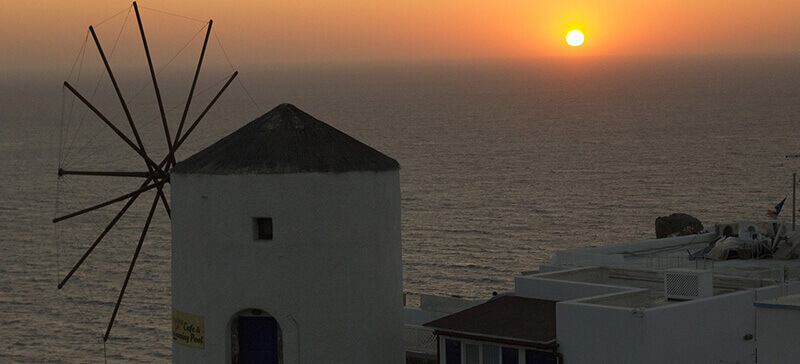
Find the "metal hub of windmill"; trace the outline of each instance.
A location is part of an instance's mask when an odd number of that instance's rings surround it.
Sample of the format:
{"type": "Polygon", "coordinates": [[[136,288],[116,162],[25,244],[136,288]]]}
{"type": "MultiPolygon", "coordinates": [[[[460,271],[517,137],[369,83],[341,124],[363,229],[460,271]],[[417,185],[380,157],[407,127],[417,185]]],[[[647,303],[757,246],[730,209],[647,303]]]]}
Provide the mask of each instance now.
{"type": "Polygon", "coordinates": [[[58,171],[59,180],[68,176],[78,176],[95,179],[93,183],[104,184],[109,178],[114,179],[124,178],[141,180],[138,187],[116,197],[101,202],[93,203],[54,218],[53,222],[57,224],[104,209],[108,211],[111,207],[117,207],[118,211],[110,220],[58,283],[59,290],[65,287],[98,247],[126,214],[134,203],[138,199],[147,191],[155,191],[151,202],[123,281],[103,336],[104,342],[108,339],[139,256],[144,242],[151,227],[151,222],[161,204],[168,218],[171,214],[169,203],[164,190],[170,179],[170,170],[176,163],[175,153],[181,148],[202,120],[237,76],[238,72],[232,73],[194,120],[187,120],[197,85],[212,28],[212,21],[207,22],[205,37],[190,89],[177,127],[170,131],[167,114],[158,81],[137,3],[133,2],[133,8],[147,61],[163,130],[163,141],[166,145],[166,151],[158,158],[146,149],[137,125],[120,88],[108,58],[93,27],[88,28],[125,117],[122,126],[117,125],[91,101],[92,97],[87,97],[68,81],[64,81],[64,87],[102,122],[102,127],[112,131],[117,142],[136,154],[142,163],[140,171],[97,170],[64,168],[60,165],[58,171]]]}

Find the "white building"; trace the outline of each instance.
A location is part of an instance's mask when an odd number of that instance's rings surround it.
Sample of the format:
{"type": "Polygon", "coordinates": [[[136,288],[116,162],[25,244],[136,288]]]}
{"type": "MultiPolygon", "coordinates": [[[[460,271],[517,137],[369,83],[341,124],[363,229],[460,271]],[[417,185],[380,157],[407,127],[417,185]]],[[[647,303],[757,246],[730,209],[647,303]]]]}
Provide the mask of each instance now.
{"type": "Polygon", "coordinates": [[[177,363],[400,363],[404,362],[399,169],[396,161],[294,107],[284,103],[273,110],[175,166],[171,174],[172,236],[173,361],[177,363]]]}
{"type": "Polygon", "coordinates": [[[756,303],[757,319],[758,354],[760,362],[765,363],[785,364],[800,363],[800,345],[797,345],[797,341],[800,337],[800,295],[790,295],[762,301],[756,303]]]}
{"type": "Polygon", "coordinates": [[[438,334],[438,362],[449,364],[511,363],[516,364],[562,363],[800,363],[800,346],[795,344],[800,338],[800,296],[789,296],[800,293],[800,260],[796,259],[800,236],[781,224],[741,223],[728,230],[739,231],[738,226],[763,225],[767,231],[762,238],[772,243],[772,258],[742,259],[764,253],[730,245],[720,224],[716,232],[599,247],[572,249],[556,253],[550,264],[540,266],[541,273],[523,275],[515,278],[515,290],[506,294],[533,300],[510,305],[507,298],[502,297],[449,316],[424,324],[438,334]],[[726,251],[737,259],[714,261],[704,259],[690,260],[689,253],[709,248],[711,243],[723,252],[713,250],[708,254],[724,257],[726,251]],[[497,361],[497,344],[508,346],[511,353],[519,353],[497,361]],[[549,323],[553,315],[554,334],[549,342],[550,325],[532,325],[537,322],[549,323]],[[554,355],[542,355],[543,350],[550,350],[554,355]],[[554,302],[554,312],[545,302],[554,302]],[[516,323],[507,316],[518,318],[516,323]]]}

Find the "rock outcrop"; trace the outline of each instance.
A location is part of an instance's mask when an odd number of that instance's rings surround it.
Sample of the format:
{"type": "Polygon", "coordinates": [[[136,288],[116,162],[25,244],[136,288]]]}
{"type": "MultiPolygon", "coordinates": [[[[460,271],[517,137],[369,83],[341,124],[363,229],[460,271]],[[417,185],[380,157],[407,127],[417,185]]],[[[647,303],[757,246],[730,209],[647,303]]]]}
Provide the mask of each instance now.
{"type": "Polygon", "coordinates": [[[700,220],[690,215],[682,213],[674,213],[668,216],[661,216],[656,218],[655,225],[656,238],[663,238],[672,235],[681,236],[701,233],[704,228],[700,220]]]}

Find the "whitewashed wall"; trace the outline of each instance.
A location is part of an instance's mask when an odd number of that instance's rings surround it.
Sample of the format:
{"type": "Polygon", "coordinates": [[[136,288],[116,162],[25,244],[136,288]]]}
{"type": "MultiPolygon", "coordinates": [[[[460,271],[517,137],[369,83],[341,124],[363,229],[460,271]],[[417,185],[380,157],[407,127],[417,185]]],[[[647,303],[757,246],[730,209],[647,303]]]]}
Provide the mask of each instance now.
{"type": "Polygon", "coordinates": [[[755,359],[755,339],[745,340],[745,334],[755,335],[755,313],[753,304],[756,298],[756,292],[751,290],[646,309],[641,315],[635,314],[631,308],[604,306],[573,301],[559,302],[556,307],[557,315],[557,338],[565,361],[577,363],[646,363],[651,364],[666,363],[753,363],[755,359]]]}
{"type": "Polygon", "coordinates": [[[282,331],[284,363],[360,362],[365,363],[402,363],[404,359],[399,175],[397,171],[384,172],[353,172],[334,174],[313,173],[264,175],[172,175],[171,184],[173,245],[172,250],[172,307],[183,312],[205,316],[205,349],[195,349],[173,342],[173,361],[179,363],[230,363],[230,321],[236,312],[249,308],[261,309],[276,318],[282,331]],[[253,241],[253,217],[272,217],[274,229],[274,240],[266,242],[253,241]]]}
{"type": "Polygon", "coordinates": [[[792,364],[800,363],[800,347],[797,343],[798,338],[800,338],[800,306],[795,305],[788,307],[780,307],[780,305],[765,305],[757,308],[758,330],[757,328],[758,363],[792,364]]]}

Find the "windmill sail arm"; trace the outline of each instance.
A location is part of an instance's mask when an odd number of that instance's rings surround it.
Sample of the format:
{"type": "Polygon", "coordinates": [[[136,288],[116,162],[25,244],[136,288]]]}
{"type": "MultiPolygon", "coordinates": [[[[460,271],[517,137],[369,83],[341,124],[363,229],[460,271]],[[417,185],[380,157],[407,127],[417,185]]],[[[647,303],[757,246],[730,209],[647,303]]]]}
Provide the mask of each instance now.
{"type": "Polygon", "coordinates": [[[154,212],[159,200],[159,196],[156,195],[151,206],[147,219],[144,226],[138,243],[129,267],[117,300],[103,339],[107,341],[118,311],[120,305],[131,276],[134,267],[138,257],[153,217],[154,212]]]}
{"type": "Polygon", "coordinates": [[[134,196],[137,196],[142,193],[151,189],[162,186],[165,183],[169,182],[169,177],[162,180],[149,185],[134,191],[121,196],[101,203],[60,217],[54,218],[53,221],[55,223],[77,216],[87,213],[112,204],[134,196]]]}
{"type": "Polygon", "coordinates": [[[139,155],[143,157],[149,168],[152,168],[156,171],[162,171],[147,155],[144,151],[138,147],[102,113],[88,100],[71,85],[65,81],[64,86],[92,111],[108,126],[139,155]]]}
{"type": "Polygon", "coordinates": [[[163,204],[168,217],[171,219],[171,209],[161,186],[158,189],[158,194],[163,204]]]}
{"type": "Polygon", "coordinates": [[[137,3],[133,1],[133,6],[137,20],[138,25],[147,60],[154,88],[161,119],[166,137],[166,139],[168,150],[172,150],[172,140],[170,134],[163,103],[154,68],[150,52],[137,3]]]}
{"type": "Polygon", "coordinates": [[[104,230],[96,239],[69,272],[58,285],[58,289],[61,289],[67,282],[103,239],[136,200],[140,194],[138,194],[131,197],[127,203],[123,207],[106,227],[104,230]]]}
{"type": "MultiPolygon", "coordinates": [[[[62,97],[62,107],[68,100],[72,105],[76,99],[80,100],[79,109],[84,106],[91,111],[89,118],[96,116],[106,125],[92,124],[98,131],[107,132],[104,128],[109,127],[116,136],[110,138],[119,145],[121,141],[128,146],[119,146],[122,152],[129,153],[122,158],[114,161],[101,160],[98,164],[84,164],[80,167],[59,166],[58,171],[59,180],[66,182],[74,178],[82,184],[91,182],[98,183],[97,187],[122,188],[116,192],[95,193],[91,195],[96,201],[69,201],[69,198],[75,198],[83,195],[67,196],[66,202],[81,204],[66,208],[58,208],[58,215],[52,221],[56,223],[71,219],[64,228],[84,231],[84,226],[90,224],[94,225],[93,218],[103,215],[101,225],[92,229],[95,233],[75,241],[67,237],[67,242],[79,244],[78,261],[70,260],[73,266],[61,267],[68,270],[67,274],[59,273],[58,289],[61,290],[69,281],[70,287],[78,286],[82,283],[70,278],[87,272],[87,266],[99,258],[95,250],[102,252],[109,247],[108,243],[117,234],[123,234],[124,227],[134,218],[139,221],[136,225],[141,224],[141,218],[146,216],[144,225],[134,229],[140,229],[140,236],[132,256],[127,257],[129,265],[123,281],[117,283],[123,283],[116,293],[118,297],[107,297],[110,304],[116,300],[110,316],[106,316],[107,324],[103,336],[103,342],[107,341],[118,316],[120,308],[130,282],[144,243],[149,233],[149,229],[160,220],[154,215],[165,213],[171,220],[171,210],[170,201],[165,184],[170,182],[170,171],[177,163],[177,152],[199,125],[238,76],[238,71],[231,70],[232,74],[221,82],[216,82],[209,94],[213,95],[210,101],[203,101],[199,105],[194,99],[198,91],[199,77],[204,65],[205,56],[210,51],[208,45],[212,29],[213,20],[208,21],[193,19],[206,25],[195,32],[193,36],[159,71],[153,62],[158,60],[157,54],[151,52],[150,45],[154,45],[152,37],[148,41],[140,9],[148,9],[140,6],[133,0],[132,8],[136,18],[139,35],[138,39],[133,39],[136,47],[143,47],[152,82],[161,122],[162,125],[155,124],[157,133],[145,133],[141,118],[137,117],[138,126],[131,115],[135,113],[136,104],[130,103],[130,95],[127,100],[122,92],[123,78],[117,79],[114,71],[118,72],[119,68],[113,66],[115,51],[121,35],[126,28],[126,24],[133,25],[127,22],[132,12],[130,8],[126,9],[127,13],[113,47],[109,44],[101,44],[95,26],[89,26],[89,30],[78,58],[83,68],[83,58],[87,47],[92,48],[92,40],[102,63],[98,65],[98,72],[104,72],[97,81],[99,86],[100,81],[111,82],[114,91],[108,94],[114,108],[121,106],[120,114],[126,121],[111,115],[107,109],[102,112],[97,108],[104,109],[92,95],[83,95],[76,89],[77,85],[65,81],[63,88],[69,90],[68,97],[62,97]],[[190,89],[181,97],[186,97],[185,105],[180,106],[183,110],[179,123],[176,115],[176,120],[168,119],[167,113],[171,110],[168,106],[170,100],[161,91],[160,86],[164,86],[165,79],[161,75],[161,71],[165,68],[197,37],[205,31],[205,36],[199,58],[194,60],[196,66],[190,89]],[[148,138],[166,138],[166,152],[146,142],[148,138]],[[139,203],[141,208],[148,209],[147,203],[142,200],[151,201],[148,215],[142,216],[136,214],[130,215],[135,209],[134,204],[139,203]],[[124,178],[133,179],[132,184],[124,187],[111,183],[104,187],[105,182],[128,182],[124,178]],[[131,155],[128,148],[136,153],[132,162],[128,159],[131,155]],[[192,116],[188,116],[190,109],[194,110],[192,116]],[[141,166],[140,160],[144,160],[145,166],[141,166]],[[139,199],[144,193],[149,196],[139,199]],[[110,80],[103,80],[105,74],[110,80]],[[124,166],[118,163],[125,161],[124,166]],[[212,89],[217,89],[216,94],[212,89]],[[105,51],[103,46],[108,47],[105,51]],[[87,263],[91,258],[92,262],[87,263]],[[146,150],[146,145],[150,150],[146,150]],[[94,257],[90,258],[93,253],[94,257]]],[[[66,132],[62,132],[62,138],[71,138],[70,147],[77,136],[88,138],[87,144],[96,138],[97,134],[93,136],[80,134],[76,131],[74,136],[67,124],[66,132]]],[[[66,106],[62,111],[62,128],[66,122],[73,122],[72,111],[72,106],[69,106],[69,115],[65,115],[66,106]]],[[[143,84],[137,95],[149,86],[143,84]]],[[[57,201],[61,202],[61,197],[57,195],[57,201]]],[[[165,145],[163,139],[158,145],[165,145]]],[[[77,153],[84,152],[82,147],[77,153]]],[[[143,17],[149,17],[145,11],[143,17]]],[[[136,292],[128,292],[128,296],[136,292]]],[[[60,189],[55,193],[60,194],[60,189]]],[[[137,241],[134,234],[133,240],[137,241]]],[[[101,24],[107,21],[102,21],[97,27],[101,24]]],[[[68,146],[67,152],[71,151],[68,146]]]]}
{"type": "Polygon", "coordinates": [[[236,77],[238,75],[238,71],[235,71],[210,102],[203,111],[198,117],[190,126],[186,131],[186,132],[173,146],[173,148],[165,159],[165,161],[174,160],[174,154],[200,122],[236,77]]]}
{"type": "MultiPolygon", "coordinates": [[[[144,145],[138,132],[131,115],[126,102],[123,97],[118,84],[98,38],[93,27],[91,25],[89,29],[107,72],[115,90],[130,126],[136,141],[138,144],[138,149],[142,152],[140,153],[145,159],[149,170],[155,166],[153,161],[148,158],[146,153],[144,145]]],[[[157,168],[155,170],[159,171],[157,168]]]]}
{"type": "Polygon", "coordinates": [[[91,176],[116,177],[131,177],[148,178],[152,179],[157,176],[153,173],[145,172],[113,171],[81,171],[58,169],[58,176],[70,175],[91,176]]]}
{"type": "MultiPolygon", "coordinates": [[[[196,70],[186,103],[175,137],[175,144],[180,138],[181,134],[188,112],[193,96],[204,58],[213,23],[213,20],[209,20],[207,29],[203,45],[196,70]]],[[[176,161],[172,160],[173,164],[176,161]]]]}

